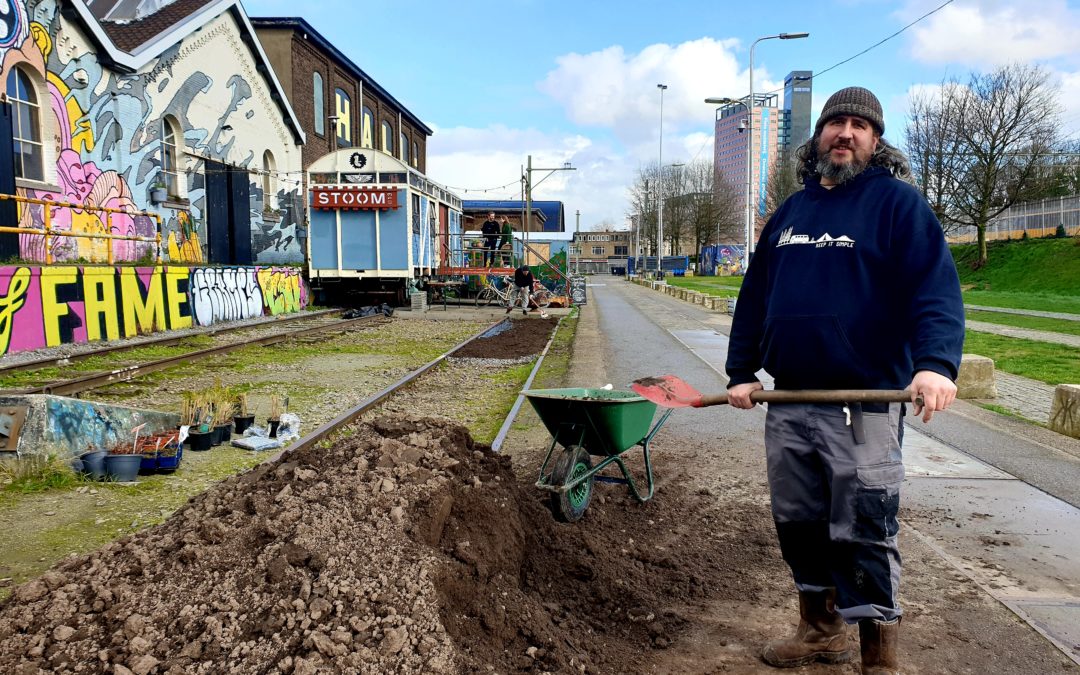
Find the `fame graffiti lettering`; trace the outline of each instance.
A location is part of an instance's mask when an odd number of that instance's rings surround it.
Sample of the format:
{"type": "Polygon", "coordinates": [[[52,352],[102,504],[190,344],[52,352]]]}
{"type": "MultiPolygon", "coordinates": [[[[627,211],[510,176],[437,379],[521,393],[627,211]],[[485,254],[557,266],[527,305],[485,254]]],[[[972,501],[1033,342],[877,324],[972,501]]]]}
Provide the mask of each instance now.
{"type": "Polygon", "coordinates": [[[125,338],[156,331],[211,324],[222,321],[299,311],[307,304],[308,294],[298,269],[261,267],[216,268],[103,266],[13,267],[0,267],[0,355],[66,344],[125,338]]]}

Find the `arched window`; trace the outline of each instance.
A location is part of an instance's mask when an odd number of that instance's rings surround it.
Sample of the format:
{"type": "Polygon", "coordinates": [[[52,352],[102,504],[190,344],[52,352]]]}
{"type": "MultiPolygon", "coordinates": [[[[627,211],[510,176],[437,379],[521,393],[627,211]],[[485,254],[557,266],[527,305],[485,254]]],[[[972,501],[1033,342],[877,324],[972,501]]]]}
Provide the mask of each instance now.
{"type": "Polygon", "coordinates": [[[409,144],[406,136],[403,131],[400,135],[400,149],[401,155],[400,159],[407,164],[409,163],[409,144]]]}
{"type": "Polygon", "coordinates": [[[419,156],[417,143],[414,141],[412,144],[412,150],[411,163],[413,167],[418,167],[418,158],[419,156]]]}
{"type": "Polygon", "coordinates": [[[347,93],[340,88],[335,90],[336,110],[337,119],[336,126],[336,143],[338,148],[349,147],[353,145],[352,139],[351,120],[351,99],[347,93]]]}
{"type": "Polygon", "coordinates": [[[393,134],[393,130],[389,122],[383,121],[381,125],[381,138],[382,150],[388,154],[393,155],[393,149],[394,143],[393,134]]]}
{"type": "Polygon", "coordinates": [[[374,120],[371,109],[366,106],[362,106],[362,113],[361,146],[367,148],[373,148],[374,120]]]}
{"type": "Polygon", "coordinates": [[[161,178],[164,183],[168,195],[172,197],[183,197],[179,173],[179,150],[183,147],[179,144],[183,138],[175,118],[167,116],[162,119],[162,151],[161,164],[162,174],[161,178]]]}
{"type": "Polygon", "coordinates": [[[314,115],[314,129],[316,134],[321,135],[325,135],[325,99],[322,75],[317,71],[313,73],[313,93],[314,115]]]}
{"type": "Polygon", "coordinates": [[[37,94],[28,76],[18,68],[11,68],[7,80],[6,92],[12,107],[13,151],[16,177],[40,181],[44,181],[41,117],[37,94]]]}
{"type": "Polygon", "coordinates": [[[262,178],[263,198],[263,205],[264,211],[269,211],[274,209],[276,205],[277,179],[276,172],[276,164],[272,153],[267,149],[263,155],[263,174],[262,178]]]}

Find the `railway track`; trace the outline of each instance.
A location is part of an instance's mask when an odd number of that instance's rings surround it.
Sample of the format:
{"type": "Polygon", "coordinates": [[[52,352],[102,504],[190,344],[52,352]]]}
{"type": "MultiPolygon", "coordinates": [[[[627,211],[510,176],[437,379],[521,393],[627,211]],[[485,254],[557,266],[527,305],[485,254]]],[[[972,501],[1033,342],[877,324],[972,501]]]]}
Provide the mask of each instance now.
{"type": "MultiPolygon", "coordinates": [[[[220,356],[230,352],[254,346],[266,346],[330,331],[341,331],[364,325],[381,323],[382,314],[372,316],[335,321],[290,331],[251,338],[147,362],[139,363],[108,371],[32,387],[4,392],[11,394],[36,394],[75,395],[104,386],[132,380],[141,376],[190,362],[220,356]]],[[[86,355],[80,354],[80,359],[115,352],[117,348],[107,348],[86,355]]],[[[172,338],[155,342],[159,347],[162,343],[175,344],[190,336],[182,338],[172,338]]],[[[133,346],[123,345],[127,350],[147,345],[145,342],[133,346]]],[[[319,313],[319,318],[323,318],[339,309],[319,313]]],[[[55,365],[55,359],[50,359],[50,365],[55,365]]],[[[274,321],[273,326],[281,325],[274,321]]],[[[249,330],[255,327],[245,326],[249,330]]]]}
{"type": "Polygon", "coordinates": [[[0,376],[15,372],[65,366],[77,362],[100,356],[125,352],[151,346],[160,347],[177,345],[197,336],[208,336],[213,337],[277,326],[287,323],[319,319],[341,313],[342,309],[329,309],[300,313],[254,324],[246,324],[216,328],[210,327],[204,331],[193,332],[178,336],[168,336],[86,350],[63,356],[52,356],[38,359],[7,364],[0,363],[0,376]]]}

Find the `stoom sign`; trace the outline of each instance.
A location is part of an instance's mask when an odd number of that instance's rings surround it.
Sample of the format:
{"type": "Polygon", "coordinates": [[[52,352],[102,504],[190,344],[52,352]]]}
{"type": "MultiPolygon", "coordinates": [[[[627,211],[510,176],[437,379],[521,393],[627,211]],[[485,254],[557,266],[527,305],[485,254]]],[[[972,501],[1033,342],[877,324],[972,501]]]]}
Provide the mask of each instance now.
{"type": "Polygon", "coordinates": [[[336,186],[321,186],[312,188],[312,206],[317,209],[371,210],[376,209],[383,210],[399,208],[398,197],[398,190],[393,188],[371,188],[336,186]]]}

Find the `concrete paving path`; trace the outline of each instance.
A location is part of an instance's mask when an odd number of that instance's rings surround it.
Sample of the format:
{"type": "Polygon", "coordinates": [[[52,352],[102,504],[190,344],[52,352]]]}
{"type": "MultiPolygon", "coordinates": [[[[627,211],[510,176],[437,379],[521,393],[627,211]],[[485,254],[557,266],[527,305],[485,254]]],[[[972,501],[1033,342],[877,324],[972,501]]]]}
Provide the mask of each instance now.
{"type": "Polygon", "coordinates": [[[986,322],[967,320],[966,324],[967,328],[978,332],[989,333],[1010,337],[1064,345],[1075,347],[1080,347],[1080,336],[1048,331],[1043,331],[1016,327],[986,322]]]}
{"type": "MultiPolygon", "coordinates": [[[[942,515],[904,524],[955,569],[1014,612],[1074,661],[1080,664],[1080,536],[1080,453],[1074,440],[958,401],[948,412],[938,414],[928,426],[908,416],[905,434],[905,503],[912,513],[934,513],[942,515]]],[[[599,311],[609,328],[603,333],[608,361],[603,364],[617,373],[621,364],[631,361],[636,365],[619,387],[642,375],[678,373],[702,391],[713,391],[727,382],[724,368],[730,318],[630,283],[613,281],[590,287],[590,311],[599,311]],[[696,369],[686,363],[687,352],[709,367],[696,369]],[[670,347],[672,337],[684,350],[670,347]]],[[[765,415],[722,413],[726,434],[746,434],[748,425],[760,434],[765,415]]],[[[680,426],[697,417],[675,415],[669,424],[680,426]]],[[[1020,390],[1022,383],[1004,383],[1005,391],[1020,390]]]]}
{"type": "Polygon", "coordinates": [[[965,304],[965,308],[973,310],[1004,313],[1010,314],[1067,320],[1076,321],[1080,321],[1080,314],[1076,314],[1044,311],[995,307],[969,304],[965,304]]]}

